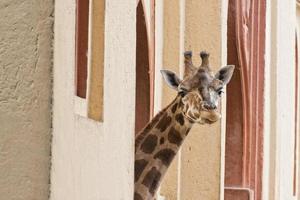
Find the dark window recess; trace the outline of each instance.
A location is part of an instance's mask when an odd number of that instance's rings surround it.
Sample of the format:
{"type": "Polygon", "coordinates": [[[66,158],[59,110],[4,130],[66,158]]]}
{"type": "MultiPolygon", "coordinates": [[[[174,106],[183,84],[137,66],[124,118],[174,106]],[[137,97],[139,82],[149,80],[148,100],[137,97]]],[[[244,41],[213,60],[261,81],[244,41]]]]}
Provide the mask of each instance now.
{"type": "Polygon", "coordinates": [[[88,45],[88,35],[89,13],[89,0],[77,0],[76,27],[76,80],[75,78],[76,84],[76,95],[82,98],[86,98],[87,84],[87,67],[88,45]]]}
{"type": "Polygon", "coordinates": [[[135,130],[136,134],[146,125],[150,118],[150,77],[149,70],[150,72],[149,66],[150,68],[149,61],[149,54],[148,39],[145,15],[142,2],[140,0],[137,6],[136,20],[136,111],[135,130]]]}

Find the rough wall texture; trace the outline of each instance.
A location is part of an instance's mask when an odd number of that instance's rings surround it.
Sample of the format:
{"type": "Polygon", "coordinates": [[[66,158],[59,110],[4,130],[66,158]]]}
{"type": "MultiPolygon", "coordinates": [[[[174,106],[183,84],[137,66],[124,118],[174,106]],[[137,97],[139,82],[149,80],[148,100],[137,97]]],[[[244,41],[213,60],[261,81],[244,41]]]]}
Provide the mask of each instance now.
{"type": "MultiPolygon", "coordinates": [[[[163,8],[163,32],[163,67],[168,70],[171,70],[175,72],[179,75],[180,60],[182,56],[182,52],[180,52],[180,0],[174,1],[164,1],[163,8]]],[[[180,173],[178,169],[178,159],[181,157],[177,155],[172,163],[163,180],[160,192],[167,199],[177,200],[178,183],[178,173],[180,173]]],[[[175,98],[176,94],[175,90],[170,89],[164,81],[161,86],[162,88],[162,103],[163,107],[167,106],[175,98]]],[[[156,78],[161,78],[161,74],[156,78]]]]}
{"type": "MultiPolygon", "coordinates": [[[[194,56],[193,61],[197,67],[200,63],[199,51],[206,50],[211,54],[210,63],[213,71],[217,71],[224,64],[222,59],[225,53],[223,40],[226,32],[223,27],[227,27],[222,18],[223,13],[222,6],[226,5],[223,1],[215,0],[211,1],[197,0],[186,0],[184,5],[181,0],[170,2],[164,0],[164,34],[163,43],[164,47],[163,58],[163,66],[176,72],[182,71],[180,64],[180,59],[183,59],[183,51],[186,50],[192,50],[194,56]],[[180,49],[180,38],[183,37],[183,42],[184,50],[180,49]]],[[[222,192],[220,189],[222,186],[222,165],[224,165],[222,158],[222,152],[224,144],[224,137],[220,121],[211,125],[194,125],[183,145],[178,159],[173,162],[165,178],[161,188],[161,195],[165,196],[167,200],[185,200],[204,199],[215,200],[222,199],[222,192]]],[[[175,93],[163,83],[163,105],[167,104],[175,97],[175,93]]],[[[227,112],[222,112],[222,117],[226,119],[224,114],[227,112]]]]}
{"type": "Polygon", "coordinates": [[[51,48],[52,44],[53,4],[53,0],[2,0],[0,3],[0,113],[0,200],[41,200],[48,199],[49,193],[50,140],[51,114],[51,80],[52,52],[51,48]]]}
{"type": "MultiPolygon", "coordinates": [[[[221,120],[211,125],[195,125],[192,129],[182,147],[181,184],[181,200],[200,199],[219,200],[221,192],[220,190],[221,180],[221,167],[223,163],[221,163],[222,137],[221,120]]],[[[205,50],[210,53],[210,64],[213,71],[215,72],[224,64],[221,59],[224,52],[222,48],[222,35],[223,31],[221,14],[222,1],[216,0],[209,1],[201,0],[191,0],[186,3],[185,11],[186,15],[185,18],[186,22],[185,27],[185,50],[191,50],[196,54],[197,51],[205,50]]],[[[199,66],[200,59],[195,57],[194,62],[196,66],[199,66]]],[[[225,117],[224,112],[221,117],[225,117]]]]}

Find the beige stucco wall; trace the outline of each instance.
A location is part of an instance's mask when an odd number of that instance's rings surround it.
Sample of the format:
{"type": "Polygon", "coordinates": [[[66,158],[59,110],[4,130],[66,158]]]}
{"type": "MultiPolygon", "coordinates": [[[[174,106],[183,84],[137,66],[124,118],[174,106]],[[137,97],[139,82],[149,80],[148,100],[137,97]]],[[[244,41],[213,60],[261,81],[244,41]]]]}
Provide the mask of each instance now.
{"type": "Polygon", "coordinates": [[[50,146],[51,118],[51,82],[52,60],[52,48],[53,0],[27,0],[25,1],[13,0],[0,1],[0,114],[0,199],[7,200],[47,200],[49,193],[50,146]]]}
{"type": "Polygon", "coordinates": [[[105,35],[104,68],[104,114],[103,123],[94,121],[76,114],[75,103],[75,86],[74,82],[75,60],[75,0],[57,0],[55,4],[55,22],[54,85],[53,128],[51,187],[51,200],[133,200],[134,147],[135,73],[135,48],[136,2],[129,0],[111,0],[105,2],[105,35]]]}
{"type": "MultiPolygon", "coordinates": [[[[203,199],[216,200],[220,199],[222,181],[221,167],[225,164],[221,162],[222,151],[224,144],[223,133],[221,127],[221,120],[211,125],[195,125],[191,131],[182,148],[181,171],[181,200],[198,199],[203,199]]],[[[216,72],[222,66],[226,65],[226,61],[221,59],[226,55],[226,46],[223,45],[223,41],[226,40],[226,31],[223,33],[227,23],[222,24],[222,5],[223,1],[217,0],[206,1],[204,0],[190,0],[186,2],[185,10],[186,15],[185,20],[185,49],[194,51],[196,55],[195,56],[194,62],[198,67],[200,63],[199,55],[199,51],[204,50],[210,52],[210,64],[212,69],[216,72]]],[[[225,112],[222,113],[222,118],[225,119],[225,112]]],[[[226,105],[227,104],[223,104],[222,107],[226,105]]]]}
{"type": "MultiPolygon", "coordinates": [[[[180,50],[180,13],[180,0],[174,1],[164,1],[163,8],[163,45],[162,58],[163,68],[174,71],[179,77],[179,69],[181,53],[180,50]]],[[[170,166],[162,183],[160,193],[167,199],[177,199],[178,186],[178,162],[179,156],[177,154],[170,166]]],[[[167,86],[167,85],[164,81],[161,86],[162,88],[162,107],[167,106],[176,96],[176,91],[167,86]]],[[[156,78],[161,78],[161,74],[160,76],[156,78]]]]}
{"type": "MultiPolygon", "coordinates": [[[[200,63],[199,51],[206,50],[211,53],[211,65],[214,71],[218,70],[221,66],[226,64],[226,35],[227,1],[208,1],[191,0],[185,1],[165,1],[163,7],[163,67],[174,71],[182,75],[183,68],[182,63],[184,50],[192,50],[194,53],[194,63],[198,66],[200,63]]],[[[224,152],[225,136],[224,129],[226,113],[224,106],[222,106],[222,111],[223,119],[216,124],[203,126],[195,125],[183,145],[181,152],[172,164],[162,185],[160,193],[167,199],[174,200],[179,199],[183,200],[188,199],[208,199],[213,200],[222,199],[223,195],[224,152]]],[[[162,105],[166,106],[177,94],[169,88],[163,82],[163,87],[162,105]]],[[[223,101],[221,105],[227,105],[223,101]]]]}

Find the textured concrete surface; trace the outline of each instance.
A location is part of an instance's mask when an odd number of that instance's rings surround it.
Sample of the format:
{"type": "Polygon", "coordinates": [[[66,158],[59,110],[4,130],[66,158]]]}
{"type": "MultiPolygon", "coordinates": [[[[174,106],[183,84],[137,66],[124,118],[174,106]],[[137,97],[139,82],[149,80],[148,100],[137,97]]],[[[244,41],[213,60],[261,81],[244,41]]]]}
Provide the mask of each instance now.
{"type": "MultiPolygon", "coordinates": [[[[221,168],[224,163],[221,162],[222,140],[221,120],[211,125],[194,125],[182,148],[181,169],[181,200],[200,199],[219,200],[221,195],[220,186],[222,185],[221,172],[221,168]]],[[[186,14],[185,18],[186,22],[185,27],[185,49],[194,51],[195,56],[194,63],[198,66],[200,62],[200,58],[196,56],[198,51],[205,50],[210,53],[210,64],[213,71],[215,72],[226,63],[222,63],[222,56],[225,52],[222,45],[223,33],[221,11],[222,1],[216,0],[211,1],[199,0],[191,0],[186,2],[185,12],[186,14]]],[[[222,117],[225,117],[225,113],[222,113],[222,117]]]]}
{"type": "Polygon", "coordinates": [[[105,1],[105,36],[104,71],[104,108],[103,123],[98,122],[75,114],[74,96],[75,92],[74,82],[75,50],[75,0],[70,0],[55,1],[55,32],[54,55],[54,80],[53,131],[51,183],[51,200],[133,200],[134,149],[135,101],[135,59],[136,23],[136,2],[131,0],[113,0],[105,1]]]}
{"type": "MultiPolygon", "coordinates": [[[[180,61],[182,54],[180,51],[180,13],[180,0],[174,1],[164,1],[163,10],[164,11],[163,16],[163,63],[163,68],[173,71],[179,76],[179,71],[180,61]]],[[[160,191],[161,195],[168,199],[177,200],[177,191],[179,190],[178,185],[178,162],[179,156],[177,155],[174,159],[163,180],[160,191]]],[[[161,86],[162,88],[162,108],[171,103],[176,96],[176,91],[167,86],[167,84],[163,81],[161,86]]],[[[157,78],[161,78],[160,74],[157,78]]]]}
{"type": "MultiPolygon", "coordinates": [[[[224,29],[226,26],[226,19],[222,20],[224,16],[223,11],[224,1],[210,1],[188,0],[183,4],[178,1],[168,2],[164,1],[164,38],[163,43],[164,47],[163,56],[163,66],[176,72],[182,71],[180,61],[183,57],[183,50],[192,50],[194,55],[193,61],[198,67],[200,63],[199,51],[206,50],[211,54],[210,60],[211,66],[214,71],[218,70],[224,62],[225,45],[224,44],[226,33],[224,29]],[[184,16],[179,15],[182,8],[184,16]],[[180,44],[184,40],[183,49],[180,44]]],[[[181,154],[172,164],[165,178],[161,188],[161,195],[173,200],[179,199],[183,200],[190,199],[206,199],[213,200],[222,199],[222,192],[220,189],[223,185],[223,173],[222,169],[224,164],[222,158],[224,143],[224,136],[221,121],[211,125],[194,125],[182,147],[181,154]]],[[[164,84],[163,86],[163,95],[162,104],[165,105],[170,102],[177,94],[164,84]]],[[[222,114],[225,120],[224,110],[222,110],[222,114]]]]}
{"type": "Polygon", "coordinates": [[[51,84],[52,48],[53,0],[1,0],[0,5],[0,116],[0,200],[48,200],[49,192],[50,141],[51,113],[51,84]]]}

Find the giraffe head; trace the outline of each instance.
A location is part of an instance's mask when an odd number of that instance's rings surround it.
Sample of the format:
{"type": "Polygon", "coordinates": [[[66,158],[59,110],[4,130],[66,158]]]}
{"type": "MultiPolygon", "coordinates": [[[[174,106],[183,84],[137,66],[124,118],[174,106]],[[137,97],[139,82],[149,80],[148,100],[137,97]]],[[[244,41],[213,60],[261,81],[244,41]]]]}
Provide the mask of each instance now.
{"type": "Polygon", "coordinates": [[[219,100],[223,92],[223,89],[230,80],[232,76],[234,70],[234,66],[230,65],[222,67],[219,71],[214,74],[209,66],[209,54],[203,51],[200,54],[202,61],[201,65],[199,67],[195,67],[192,62],[192,51],[184,52],[185,64],[184,76],[181,80],[174,72],[167,70],[163,70],[161,71],[165,81],[171,88],[176,90],[181,97],[182,107],[182,111],[185,116],[193,122],[197,122],[203,124],[216,122],[221,116],[219,112],[217,111],[219,100]]]}

